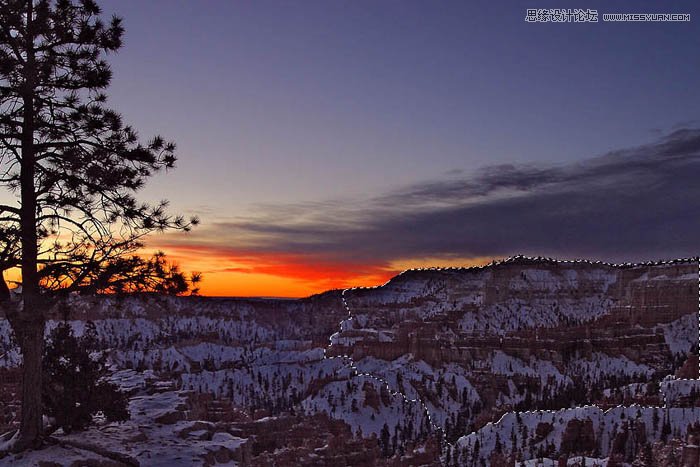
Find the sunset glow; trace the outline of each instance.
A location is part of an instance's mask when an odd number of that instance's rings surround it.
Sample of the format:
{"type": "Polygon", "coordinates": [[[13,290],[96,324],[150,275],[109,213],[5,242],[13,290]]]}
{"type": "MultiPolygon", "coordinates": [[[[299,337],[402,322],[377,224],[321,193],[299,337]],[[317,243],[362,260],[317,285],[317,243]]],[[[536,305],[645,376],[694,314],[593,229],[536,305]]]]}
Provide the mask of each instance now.
{"type": "Polygon", "coordinates": [[[303,297],[333,289],[361,286],[379,286],[405,269],[428,267],[452,267],[482,265],[489,262],[494,258],[423,258],[400,260],[383,263],[335,262],[301,255],[248,252],[214,246],[162,245],[153,242],[145,251],[149,254],[159,250],[167,251],[169,259],[176,262],[186,271],[203,272],[204,278],[201,287],[201,294],[211,296],[257,296],[280,297],[303,297]]]}
{"type": "MultiPolygon", "coordinates": [[[[177,143],[175,170],[158,173],[136,196],[147,203],[170,200],[169,213],[200,216],[201,224],[190,233],[167,233],[146,238],[145,256],[161,249],[184,270],[202,272],[202,295],[300,297],[337,288],[379,285],[407,268],[476,265],[518,254],[609,260],[646,260],[697,255],[698,218],[692,209],[678,210],[678,200],[697,200],[699,165],[693,151],[700,139],[697,118],[700,96],[695,90],[698,38],[696,23],[533,25],[524,20],[527,5],[454,3],[435,8],[427,2],[373,4],[354,2],[302,9],[296,4],[228,2],[200,7],[192,3],[147,2],[104,0],[105,15],[123,15],[128,36],[123,48],[109,60],[114,76],[108,100],[145,139],[157,134],[177,143]],[[668,248],[669,229],[673,228],[673,248],[668,248]]],[[[665,5],[644,1],[647,11],[664,10],[665,5]]]]}

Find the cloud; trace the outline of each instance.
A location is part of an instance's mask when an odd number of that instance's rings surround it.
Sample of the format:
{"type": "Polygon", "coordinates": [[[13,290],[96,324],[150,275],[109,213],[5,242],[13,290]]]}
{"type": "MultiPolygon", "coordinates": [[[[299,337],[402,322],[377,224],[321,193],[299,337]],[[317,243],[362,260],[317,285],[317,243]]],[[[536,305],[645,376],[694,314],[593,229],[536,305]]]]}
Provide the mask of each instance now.
{"type": "Polygon", "coordinates": [[[254,271],[267,271],[271,274],[294,274],[295,267],[303,277],[316,267],[323,274],[339,274],[342,268],[369,268],[371,273],[385,270],[398,260],[421,257],[438,258],[468,258],[505,256],[518,253],[613,260],[638,260],[697,255],[700,250],[700,129],[682,127],[650,144],[615,151],[570,165],[503,165],[484,167],[470,173],[452,172],[450,178],[408,186],[373,198],[261,207],[255,216],[204,226],[189,239],[173,241],[208,248],[234,247],[253,259],[244,266],[254,271]],[[280,265],[270,265],[270,257],[279,259],[280,265]]]}

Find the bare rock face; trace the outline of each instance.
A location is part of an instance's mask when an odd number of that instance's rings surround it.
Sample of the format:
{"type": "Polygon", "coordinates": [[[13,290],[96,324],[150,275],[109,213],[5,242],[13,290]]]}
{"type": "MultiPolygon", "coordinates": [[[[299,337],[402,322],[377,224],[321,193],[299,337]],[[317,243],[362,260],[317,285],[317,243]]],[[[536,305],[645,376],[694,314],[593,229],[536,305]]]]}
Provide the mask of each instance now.
{"type": "Polygon", "coordinates": [[[376,411],[378,411],[380,406],[380,400],[379,395],[374,386],[368,382],[363,385],[364,397],[364,405],[372,408],[376,411]]]}
{"type": "MultiPolygon", "coordinates": [[[[108,351],[134,407],[138,422],[90,430],[92,441],[148,462],[159,456],[193,456],[202,466],[235,461],[242,465],[385,465],[439,465],[441,453],[435,426],[454,444],[463,441],[450,455],[453,465],[512,465],[515,460],[544,456],[564,463],[577,454],[610,459],[610,466],[637,460],[644,466],[691,465],[697,455],[697,438],[685,437],[688,425],[700,417],[698,391],[682,380],[698,378],[697,339],[698,260],[653,264],[616,266],[598,263],[516,258],[492,266],[476,269],[414,270],[401,274],[380,288],[329,292],[301,300],[176,298],[172,297],[76,297],[71,318],[76,329],[84,329],[84,320],[95,320],[100,346],[108,351]],[[632,403],[645,407],[671,404],[675,415],[666,417],[665,407],[636,416],[632,403]],[[642,445],[655,447],[641,457],[642,445]],[[660,429],[670,423],[661,444],[660,429]]],[[[16,426],[18,361],[8,329],[0,329],[0,421],[8,429],[16,426]]]]}
{"type": "Polygon", "coordinates": [[[697,262],[629,267],[617,267],[587,263],[572,264],[521,259],[482,269],[452,270],[408,271],[379,289],[350,291],[345,296],[355,318],[341,336],[332,352],[353,354],[355,359],[369,355],[389,361],[408,352],[429,363],[454,362],[466,364],[496,348],[525,359],[532,355],[557,360],[573,351],[586,355],[598,350],[625,356],[636,361],[653,360],[654,353],[665,347],[664,333],[657,326],[669,323],[697,310],[698,282],[697,262]],[[366,334],[362,329],[373,329],[366,334]]]}
{"type": "Polygon", "coordinates": [[[681,456],[681,467],[700,467],[700,423],[690,429],[688,433],[686,445],[682,447],[681,456]]]}
{"type": "Polygon", "coordinates": [[[683,364],[681,368],[678,369],[676,373],[676,377],[682,379],[698,379],[698,368],[700,364],[698,360],[698,355],[689,355],[683,364]]]}
{"type": "Polygon", "coordinates": [[[502,453],[493,453],[489,459],[489,465],[493,467],[509,467],[513,466],[515,461],[513,458],[506,455],[502,453]]]}
{"type": "Polygon", "coordinates": [[[178,437],[185,439],[190,438],[207,439],[211,440],[213,433],[215,430],[215,425],[210,422],[200,421],[196,421],[191,424],[185,427],[177,432],[178,437]]]}
{"type": "Polygon", "coordinates": [[[553,432],[553,427],[551,423],[544,422],[540,422],[537,426],[535,432],[535,436],[533,439],[533,443],[538,443],[545,439],[549,433],[553,432]]]}
{"type": "Polygon", "coordinates": [[[683,441],[674,439],[664,443],[655,442],[639,456],[633,465],[639,465],[645,467],[698,467],[700,460],[696,454],[694,445],[688,449],[688,445],[683,441]]]}
{"type": "Polygon", "coordinates": [[[359,439],[355,438],[346,424],[321,415],[309,418],[289,416],[265,419],[252,422],[235,424],[234,429],[238,435],[253,439],[251,466],[295,465],[348,465],[369,466],[376,465],[382,458],[376,441],[359,439]]]}
{"type": "Polygon", "coordinates": [[[696,467],[700,466],[700,446],[697,444],[690,445],[683,446],[681,457],[681,467],[696,467]]]}
{"type": "Polygon", "coordinates": [[[159,415],[154,419],[155,423],[166,425],[171,425],[186,419],[186,414],[182,411],[176,410],[172,410],[159,415]]]}
{"type": "Polygon", "coordinates": [[[20,411],[19,396],[20,392],[21,374],[18,368],[2,368],[0,371],[0,433],[4,433],[15,427],[20,411]]]}
{"type": "MultiPolygon", "coordinates": [[[[470,421],[478,428],[514,406],[499,407],[499,394],[512,395],[513,384],[520,393],[544,392],[543,387],[555,388],[570,384],[566,394],[540,404],[528,397],[517,405],[522,411],[535,408],[558,409],[577,404],[593,403],[610,408],[623,403],[659,404],[658,392],[633,391],[603,394],[604,390],[613,386],[661,380],[664,376],[675,373],[681,378],[698,379],[697,350],[698,322],[698,260],[682,260],[665,263],[615,266],[602,263],[580,262],[561,262],[539,259],[515,258],[506,262],[482,268],[407,271],[377,289],[347,290],[345,297],[352,317],[343,322],[342,331],[333,337],[328,355],[351,355],[356,362],[368,357],[393,362],[410,354],[413,361],[423,361],[435,368],[453,365],[466,369],[482,405],[481,413],[470,421]],[[535,365],[526,371],[521,369],[534,361],[550,364],[546,373],[535,365]]],[[[440,403],[433,387],[421,390],[422,382],[415,381],[411,384],[433,405],[440,403]]]]}
{"type": "Polygon", "coordinates": [[[564,455],[568,455],[580,453],[591,453],[595,448],[596,444],[592,421],[589,419],[584,420],[572,419],[567,424],[561,439],[560,453],[564,455]]]}

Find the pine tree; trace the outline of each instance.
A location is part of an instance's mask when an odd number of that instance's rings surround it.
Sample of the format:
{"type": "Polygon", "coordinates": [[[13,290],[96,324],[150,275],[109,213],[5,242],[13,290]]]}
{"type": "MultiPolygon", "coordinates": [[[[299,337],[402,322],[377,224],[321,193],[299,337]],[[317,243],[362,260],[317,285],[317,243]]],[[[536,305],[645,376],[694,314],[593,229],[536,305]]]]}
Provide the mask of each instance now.
{"type": "Polygon", "coordinates": [[[129,415],[127,406],[128,400],[125,394],[119,391],[117,386],[106,380],[108,373],[106,365],[106,356],[98,351],[98,343],[94,323],[88,322],[84,334],[79,338],[74,335],[71,326],[66,322],[62,322],[50,333],[48,343],[45,348],[43,358],[44,382],[42,396],[46,415],[56,420],[53,428],[61,428],[67,433],[71,431],[85,429],[92,421],[93,417],[98,411],[102,412],[108,421],[122,421],[128,419],[129,415]]]}
{"type": "Polygon", "coordinates": [[[135,194],[154,172],[173,167],[175,145],[156,137],[146,144],[140,143],[135,131],[124,123],[118,113],[106,107],[105,91],[113,76],[104,55],[121,48],[123,31],[120,18],[115,17],[107,24],[100,19],[100,9],[94,0],[0,0],[0,182],[16,199],[16,204],[0,205],[0,251],[10,252],[0,267],[20,267],[22,279],[22,302],[16,305],[5,300],[3,306],[23,356],[20,429],[12,449],[19,450],[40,443],[42,435],[42,362],[44,326],[47,311],[62,294],[48,293],[50,288],[65,293],[89,285],[104,286],[90,281],[114,277],[107,269],[115,263],[122,273],[132,266],[143,266],[143,262],[119,261],[138,250],[141,238],[152,231],[169,228],[188,229],[192,222],[166,213],[167,202],[151,205],[137,202],[135,194]]]}
{"type": "Polygon", "coordinates": [[[390,434],[389,429],[387,424],[385,423],[382,428],[380,433],[380,437],[379,441],[382,454],[385,458],[390,456],[390,434]]]}
{"type": "Polygon", "coordinates": [[[658,425],[660,420],[658,412],[658,409],[654,408],[653,412],[652,421],[653,429],[655,433],[658,429],[658,425]]]}
{"type": "Polygon", "coordinates": [[[672,432],[670,423],[668,419],[665,419],[662,426],[661,435],[660,437],[661,441],[666,442],[668,438],[668,437],[671,433],[672,432]]]}

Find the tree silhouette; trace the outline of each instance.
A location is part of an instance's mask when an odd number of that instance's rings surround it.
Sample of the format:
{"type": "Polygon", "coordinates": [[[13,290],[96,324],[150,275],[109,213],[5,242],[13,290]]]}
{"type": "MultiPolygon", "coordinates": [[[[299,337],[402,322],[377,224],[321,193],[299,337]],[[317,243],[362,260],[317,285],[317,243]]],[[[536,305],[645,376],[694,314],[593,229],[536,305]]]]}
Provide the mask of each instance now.
{"type": "Polygon", "coordinates": [[[64,293],[75,290],[89,291],[130,289],[137,278],[151,278],[168,271],[162,256],[149,260],[134,259],[142,237],[150,232],[171,228],[187,230],[197,220],[168,215],[165,202],[151,205],[138,202],[134,195],[154,172],[173,167],[175,146],[158,136],[142,144],[134,129],[124,124],[120,115],[107,107],[105,91],[113,75],[104,56],[121,48],[123,31],[120,18],[113,17],[107,24],[100,19],[100,7],[92,0],[0,0],[0,182],[17,202],[0,205],[0,266],[4,268],[18,265],[21,270],[22,297],[16,307],[6,299],[3,304],[23,356],[22,408],[19,435],[15,440],[14,449],[20,450],[40,442],[42,427],[41,389],[42,385],[41,360],[46,313],[64,293]]]}
{"type": "Polygon", "coordinates": [[[55,420],[54,429],[61,428],[67,433],[71,431],[85,429],[93,420],[93,416],[101,410],[108,421],[121,421],[129,419],[128,398],[117,386],[106,379],[108,373],[105,354],[99,352],[97,334],[94,323],[87,321],[84,334],[79,337],[75,336],[69,323],[61,322],[51,332],[44,352],[43,365],[45,383],[43,389],[43,398],[45,414],[55,420]]]}
{"type": "Polygon", "coordinates": [[[390,457],[391,455],[390,434],[388,426],[385,422],[380,432],[379,442],[382,454],[382,456],[386,457],[390,457]]]}

